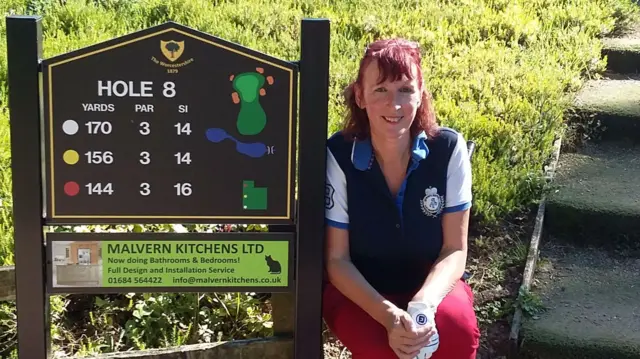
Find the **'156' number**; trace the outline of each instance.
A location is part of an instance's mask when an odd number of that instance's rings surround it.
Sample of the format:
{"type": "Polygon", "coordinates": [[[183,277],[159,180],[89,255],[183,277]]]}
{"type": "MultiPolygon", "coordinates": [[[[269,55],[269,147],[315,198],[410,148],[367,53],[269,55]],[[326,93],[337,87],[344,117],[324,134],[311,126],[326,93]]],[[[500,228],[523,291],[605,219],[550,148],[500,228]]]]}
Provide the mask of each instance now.
{"type": "Polygon", "coordinates": [[[114,159],[113,158],[113,153],[110,151],[89,151],[84,154],[87,158],[87,163],[92,164],[112,164],[114,159]]]}

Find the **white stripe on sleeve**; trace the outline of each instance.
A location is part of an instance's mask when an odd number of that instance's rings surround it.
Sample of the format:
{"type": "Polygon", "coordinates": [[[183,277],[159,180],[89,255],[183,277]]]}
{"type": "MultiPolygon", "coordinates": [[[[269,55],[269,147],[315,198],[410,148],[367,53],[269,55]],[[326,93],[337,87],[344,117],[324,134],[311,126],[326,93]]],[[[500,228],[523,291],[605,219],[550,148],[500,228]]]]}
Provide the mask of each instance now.
{"type": "Polygon", "coordinates": [[[466,209],[471,206],[472,198],[472,177],[471,166],[465,139],[459,132],[456,146],[452,154],[448,165],[447,180],[446,203],[444,212],[453,212],[466,209]]]}
{"type": "Polygon", "coordinates": [[[327,147],[327,166],[325,196],[325,216],[327,224],[339,228],[347,229],[349,221],[348,213],[347,192],[345,175],[336,160],[331,151],[327,147]]]}

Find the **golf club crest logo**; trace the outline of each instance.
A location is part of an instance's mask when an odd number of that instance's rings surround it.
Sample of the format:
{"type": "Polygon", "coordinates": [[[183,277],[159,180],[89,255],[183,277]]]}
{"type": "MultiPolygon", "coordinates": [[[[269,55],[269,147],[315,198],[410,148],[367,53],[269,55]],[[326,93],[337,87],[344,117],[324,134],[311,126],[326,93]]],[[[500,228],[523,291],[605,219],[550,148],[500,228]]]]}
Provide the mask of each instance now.
{"type": "Polygon", "coordinates": [[[167,68],[167,73],[178,73],[179,69],[193,62],[195,58],[190,58],[184,59],[183,55],[185,54],[186,44],[185,40],[178,41],[174,39],[168,39],[162,40],[159,41],[159,52],[163,55],[151,56],[151,61],[160,66],[167,68]],[[183,57],[184,61],[176,62],[183,57]]]}
{"type": "Polygon", "coordinates": [[[184,50],[185,42],[183,41],[173,41],[175,40],[166,41],[160,40],[160,46],[162,54],[166,57],[169,61],[174,62],[183,54],[184,50]]]}
{"type": "Polygon", "coordinates": [[[425,190],[425,195],[420,202],[421,208],[424,214],[431,217],[436,217],[442,212],[445,203],[444,196],[438,194],[437,188],[430,187],[425,190]]]}

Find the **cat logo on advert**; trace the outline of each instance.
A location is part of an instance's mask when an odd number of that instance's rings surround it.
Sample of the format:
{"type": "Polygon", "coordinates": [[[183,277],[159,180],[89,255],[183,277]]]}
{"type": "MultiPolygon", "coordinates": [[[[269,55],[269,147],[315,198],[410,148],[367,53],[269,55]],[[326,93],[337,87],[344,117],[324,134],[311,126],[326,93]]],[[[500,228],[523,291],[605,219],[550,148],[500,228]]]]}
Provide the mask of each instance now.
{"type": "Polygon", "coordinates": [[[186,66],[193,62],[194,58],[188,58],[181,62],[176,62],[185,52],[185,41],[167,40],[160,40],[160,51],[164,58],[158,59],[155,55],[150,58],[156,64],[165,67],[168,73],[177,73],[179,68],[186,66]],[[168,62],[164,62],[165,58],[168,62]]]}

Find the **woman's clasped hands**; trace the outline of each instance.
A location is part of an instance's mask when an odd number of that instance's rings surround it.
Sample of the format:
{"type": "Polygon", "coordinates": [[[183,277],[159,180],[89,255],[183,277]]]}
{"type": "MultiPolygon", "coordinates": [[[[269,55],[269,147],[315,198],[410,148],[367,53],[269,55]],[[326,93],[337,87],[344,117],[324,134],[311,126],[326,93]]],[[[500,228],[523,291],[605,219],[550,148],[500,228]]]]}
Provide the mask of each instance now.
{"type": "Polygon", "coordinates": [[[429,324],[422,326],[415,325],[411,315],[404,310],[396,307],[390,310],[390,319],[386,326],[389,344],[392,349],[399,359],[413,359],[428,342],[435,332],[433,325],[429,324]]]}

